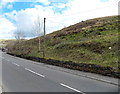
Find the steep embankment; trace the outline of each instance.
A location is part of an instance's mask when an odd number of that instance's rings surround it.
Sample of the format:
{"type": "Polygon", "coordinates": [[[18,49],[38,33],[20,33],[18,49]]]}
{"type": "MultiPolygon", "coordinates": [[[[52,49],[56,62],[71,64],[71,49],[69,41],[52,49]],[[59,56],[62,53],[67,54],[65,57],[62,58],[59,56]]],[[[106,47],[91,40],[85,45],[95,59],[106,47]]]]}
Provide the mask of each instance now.
{"type": "MultiPolygon", "coordinates": [[[[74,25],[64,28],[63,29],[52,33],[45,36],[45,58],[47,59],[51,59],[65,61],[72,61],[77,63],[81,63],[92,64],[98,65],[106,67],[112,67],[116,72],[118,69],[118,36],[120,33],[118,32],[118,28],[120,25],[120,19],[117,17],[119,16],[108,16],[110,17],[105,17],[99,18],[83,21],[74,25]]],[[[38,57],[42,57],[43,47],[43,37],[41,37],[41,49],[39,52],[38,46],[38,42],[39,44],[38,38],[36,38],[26,41],[22,42],[19,48],[17,44],[8,46],[9,52],[14,54],[28,56],[38,57]]]]}

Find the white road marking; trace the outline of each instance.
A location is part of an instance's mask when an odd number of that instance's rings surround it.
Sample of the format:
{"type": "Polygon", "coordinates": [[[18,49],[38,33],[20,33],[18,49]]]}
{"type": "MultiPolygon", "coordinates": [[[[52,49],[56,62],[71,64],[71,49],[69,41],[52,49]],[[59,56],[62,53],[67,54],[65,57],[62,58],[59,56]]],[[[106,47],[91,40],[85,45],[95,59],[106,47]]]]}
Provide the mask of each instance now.
{"type": "Polygon", "coordinates": [[[2,94],[2,88],[0,86],[0,94],[2,94]]]}
{"type": "Polygon", "coordinates": [[[21,65],[19,65],[15,63],[12,63],[15,65],[19,67],[21,65]]]}
{"type": "Polygon", "coordinates": [[[65,87],[75,91],[80,93],[84,94],[86,93],[81,92],[81,91],[71,87],[62,83],[59,84],[65,87]]]}
{"type": "MultiPolygon", "coordinates": [[[[79,74],[68,71],[61,69],[57,69],[53,67],[49,66],[45,66],[52,69],[57,70],[64,72],[70,73],[75,75],[87,78],[99,81],[107,83],[114,85],[120,86],[120,85],[117,81],[117,83],[115,82],[102,79],[98,78],[99,77],[94,77],[82,74],[79,74]]],[[[31,63],[39,65],[42,64],[34,61],[31,63]]]]}
{"type": "Polygon", "coordinates": [[[45,76],[33,71],[27,68],[24,69],[35,74],[42,77],[46,77],[45,76]]]}

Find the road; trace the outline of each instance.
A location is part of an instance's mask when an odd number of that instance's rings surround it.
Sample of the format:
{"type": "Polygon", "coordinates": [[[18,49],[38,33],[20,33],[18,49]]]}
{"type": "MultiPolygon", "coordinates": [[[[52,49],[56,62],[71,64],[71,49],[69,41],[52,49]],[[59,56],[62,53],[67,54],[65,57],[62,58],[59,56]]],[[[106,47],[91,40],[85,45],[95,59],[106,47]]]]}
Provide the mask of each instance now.
{"type": "Polygon", "coordinates": [[[80,76],[65,72],[49,68],[45,66],[47,65],[42,63],[36,64],[37,62],[27,60],[9,55],[5,53],[2,53],[2,56],[0,56],[1,61],[2,60],[1,64],[2,62],[2,83],[3,91],[6,92],[77,92],[81,94],[88,94],[88,92],[107,92],[104,94],[118,94],[118,86],[100,81],[95,80],[80,76]],[[117,93],[112,93],[115,92],[117,93]]]}

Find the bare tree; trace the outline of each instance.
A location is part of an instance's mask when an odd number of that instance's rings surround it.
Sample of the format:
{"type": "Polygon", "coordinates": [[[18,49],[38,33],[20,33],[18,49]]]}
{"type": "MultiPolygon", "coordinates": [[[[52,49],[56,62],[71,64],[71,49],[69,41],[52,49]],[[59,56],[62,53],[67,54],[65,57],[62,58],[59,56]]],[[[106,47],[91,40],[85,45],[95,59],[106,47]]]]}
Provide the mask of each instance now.
{"type": "Polygon", "coordinates": [[[34,31],[36,36],[39,38],[39,42],[38,47],[39,45],[39,52],[41,49],[40,43],[41,44],[40,40],[40,36],[44,35],[43,34],[42,29],[42,23],[39,16],[37,16],[37,18],[34,23],[33,31],[34,31]]]}
{"type": "Polygon", "coordinates": [[[21,47],[20,49],[21,41],[25,38],[25,34],[23,30],[22,32],[22,30],[17,28],[17,30],[13,33],[15,34],[13,34],[17,41],[18,49],[20,53],[21,49],[20,51],[21,47]]]}
{"type": "Polygon", "coordinates": [[[19,44],[21,40],[25,38],[25,35],[23,31],[21,30],[17,30],[14,32],[14,36],[18,42],[19,44]]]}

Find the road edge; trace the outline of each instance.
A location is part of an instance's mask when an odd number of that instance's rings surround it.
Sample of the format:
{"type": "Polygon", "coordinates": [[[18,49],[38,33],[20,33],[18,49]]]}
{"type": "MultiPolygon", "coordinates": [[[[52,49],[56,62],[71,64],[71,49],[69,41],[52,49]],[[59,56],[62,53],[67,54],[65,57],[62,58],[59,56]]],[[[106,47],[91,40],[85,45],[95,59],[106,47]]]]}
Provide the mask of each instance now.
{"type": "Polygon", "coordinates": [[[11,55],[15,57],[23,58],[29,60],[36,61],[37,62],[41,62],[45,64],[54,65],[52,66],[57,66],[69,69],[81,71],[86,72],[98,74],[105,76],[112,77],[120,79],[120,75],[118,74],[120,74],[117,70],[116,72],[112,67],[105,67],[94,64],[89,64],[81,63],[77,63],[70,61],[63,61],[52,59],[43,58],[30,56],[26,56],[22,55],[24,56],[20,55],[17,55],[10,53],[7,52],[7,54],[11,55]]]}
{"type": "Polygon", "coordinates": [[[65,71],[61,70],[61,71],[69,73],[83,77],[95,80],[107,83],[114,85],[120,86],[119,83],[113,83],[112,81],[108,81],[103,79],[99,79],[99,78],[86,75],[82,74],[72,73],[74,72],[65,71]]]}
{"type": "MultiPolygon", "coordinates": [[[[90,76],[83,74],[74,73],[68,70],[69,71],[65,70],[59,69],[64,67],[57,66],[55,67],[60,67],[56,69],[57,68],[51,67],[50,66],[54,66],[55,65],[52,65],[48,64],[35,61],[23,58],[21,59],[24,59],[29,61],[33,61],[31,62],[38,65],[44,64],[45,65],[51,65],[49,66],[45,66],[46,67],[56,70],[58,70],[64,72],[73,74],[79,76],[91,79],[103,82],[108,83],[114,85],[120,86],[118,77],[117,80],[118,78],[118,83],[113,83],[115,82],[105,80],[100,78],[99,80],[99,78],[90,76]]],[[[22,58],[16,56],[13,57],[22,58]]],[[[67,69],[69,68],[64,68],[67,69]]],[[[12,54],[11,56],[13,56],[12,54]]],[[[10,54],[9,53],[9,55],[10,55],[10,54]]]]}
{"type": "MultiPolygon", "coordinates": [[[[119,83],[115,83],[111,81],[109,81],[102,79],[98,79],[100,78],[90,76],[83,74],[74,73],[70,71],[64,70],[58,68],[58,69],[48,66],[45,66],[52,69],[57,70],[64,72],[73,74],[79,76],[91,79],[103,82],[108,83],[114,85],[120,86],[120,84],[119,83]]],[[[33,62],[34,64],[41,65],[39,63],[41,62],[37,63],[39,62],[33,62]]],[[[58,67],[58,66],[57,65],[57,67],[58,67]]],[[[60,66],[60,68],[61,68],[61,67],[60,66]]]]}

